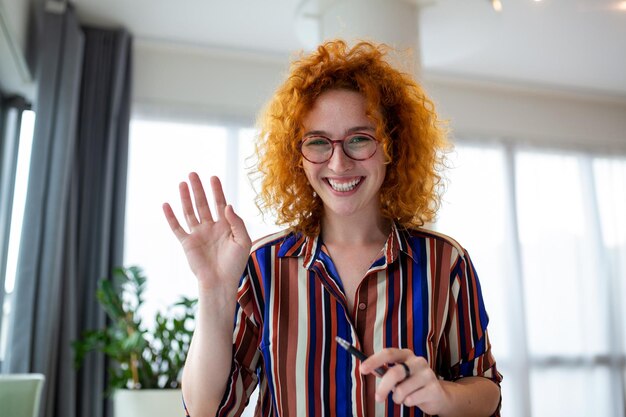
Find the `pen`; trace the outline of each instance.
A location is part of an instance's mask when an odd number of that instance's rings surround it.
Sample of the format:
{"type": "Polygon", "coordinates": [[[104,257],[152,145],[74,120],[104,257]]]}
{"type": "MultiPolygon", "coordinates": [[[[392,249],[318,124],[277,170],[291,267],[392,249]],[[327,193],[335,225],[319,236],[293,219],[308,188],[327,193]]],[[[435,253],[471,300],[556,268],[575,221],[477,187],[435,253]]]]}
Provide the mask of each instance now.
{"type": "MultiPolygon", "coordinates": [[[[364,353],[357,349],[344,339],[336,335],[336,340],[339,345],[362,362],[366,360],[367,356],[364,353]]],[[[381,377],[384,375],[385,371],[384,369],[379,367],[374,370],[377,375],[381,377]]]]}

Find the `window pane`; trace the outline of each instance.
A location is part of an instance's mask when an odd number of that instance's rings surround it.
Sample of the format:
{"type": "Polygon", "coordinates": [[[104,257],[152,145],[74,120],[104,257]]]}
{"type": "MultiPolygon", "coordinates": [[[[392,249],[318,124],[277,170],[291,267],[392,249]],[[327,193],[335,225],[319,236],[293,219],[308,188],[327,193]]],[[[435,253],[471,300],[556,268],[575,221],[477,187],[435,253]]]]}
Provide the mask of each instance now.
{"type": "Polygon", "coordinates": [[[183,225],[178,187],[179,182],[187,180],[189,172],[196,171],[203,181],[211,203],[209,176],[216,175],[223,179],[227,174],[227,132],[225,128],[203,125],[133,120],[130,127],[129,160],[125,236],[125,265],[140,265],[148,277],[145,296],[146,301],[142,314],[146,319],[146,324],[150,326],[156,310],[175,301],[182,295],[196,295],[196,281],[191,273],[180,245],[169,228],[162,211],[162,203],[169,202],[183,225]]]}
{"type": "Polygon", "coordinates": [[[457,240],[468,250],[477,270],[489,319],[489,333],[499,371],[505,376],[501,385],[503,399],[502,414],[511,417],[521,416],[524,408],[520,406],[525,400],[519,385],[523,380],[517,372],[519,367],[511,366],[523,351],[525,341],[515,329],[523,325],[523,319],[519,317],[520,304],[516,304],[514,288],[519,287],[519,276],[514,269],[515,262],[510,261],[514,255],[509,231],[512,227],[506,170],[504,150],[500,147],[486,147],[457,145],[455,153],[451,155],[451,169],[447,171],[449,183],[438,217],[436,228],[457,240]]]}
{"type": "Polygon", "coordinates": [[[606,250],[606,266],[609,272],[614,290],[612,299],[615,310],[616,329],[621,335],[621,349],[622,355],[626,355],[626,303],[622,302],[626,299],[626,159],[599,158],[594,161],[594,173],[602,231],[603,242],[606,250]]]}
{"type": "Polygon", "coordinates": [[[605,367],[573,367],[571,368],[550,368],[542,369],[534,368],[531,372],[532,410],[532,416],[560,416],[577,417],[600,416],[615,416],[615,411],[612,407],[613,401],[612,397],[613,391],[609,369],[605,367]]]}
{"type": "Polygon", "coordinates": [[[19,250],[28,183],[35,117],[35,113],[31,111],[23,111],[22,116],[17,161],[15,169],[15,182],[13,190],[13,204],[11,208],[11,222],[8,243],[4,286],[0,291],[5,291],[1,317],[2,321],[0,339],[0,361],[4,359],[7,344],[9,319],[12,309],[12,302],[17,266],[18,254],[19,250]]]}
{"type": "Polygon", "coordinates": [[[585,212],[585,199],[593,196],[583,196],[581,164],[576,155],[521,152],[516,159],[517,197],[525,297],[528,326],[529,348],[531,355],[587,355],[608,353],[607,314],[606,294],[597,283],[598,279],[595,256],[597,249],[594,245],[592,225],[585,212]]]}
{"type": "Polygon", "coordinates": [[[508,253],[505,218],[505,206],[504,161],[501,149],[464,146],[456,146],[456,151],[451,157],[452,169],[447,171],[449,183],[435,228],[443,233],[450,235],[468,250],[477,270],[489,318],[489,333],[493,344],[494,354],[497,360],[507,360],[510,356],[507,336],[504,287],[510,265],[507,261],[508,253]]]}
{"type": "Polygon", "coordinates": [[[125,241],[125,265],[138,265],[143,268],[148,278],[143,315],[147,326],[151,326],[155,311],[169,305],[183,295],[192,297],[197,295],[196,280],[190,271],[185,257],[179,243],[170,230],[162,211],[162,204],[169,201],[184,228],[177,184],[188,179],[188,172],[195,171],[201,176],[211,205],[212,199],[209,183],[209,177],[215,175],[220,177],[228,201],[233,203],[235,210],[244,220],[253,240],[277,229],[269,216],[264,224],[254,203],[254,194],[247,176],[246,165],[255,162],[247,158],[254,153],[254,130],[195,124],[157,121],[133,120],[131,123],[125,241]]]}
{"type": "MultiPolygon", "coordinates": [[[[235,208],[240,215],[245,220],[248,231],[253,241],[268,234],[272,233],[280,229],[275,224],[275,217],[270,214],[265,214],[264,218],[255,204],[255,199],[256,193],[248,174],[256,164],[255,149],[255,143],[257,131],[253,129],[241,129],[239,135],[239,158],[238,162],[239,170],[238,174],[239,182],[239,192],[237,204],[235,208]]],[[[258,189],[259,185],[255,183],[254,187],[258,189]]]]}

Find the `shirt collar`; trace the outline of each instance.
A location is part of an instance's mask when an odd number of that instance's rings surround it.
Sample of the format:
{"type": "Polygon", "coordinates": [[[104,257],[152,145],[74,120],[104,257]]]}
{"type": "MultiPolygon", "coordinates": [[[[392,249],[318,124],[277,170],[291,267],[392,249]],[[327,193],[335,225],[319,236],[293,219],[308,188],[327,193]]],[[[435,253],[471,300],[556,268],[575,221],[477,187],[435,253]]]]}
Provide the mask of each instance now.
{"type": "MultiPolygon", "coordinates": [[[[317,235],[312,237],[308,237],[298,233],[290,234],[283,243],[278,253],[278,257],[302,257],[304,267],[308,269],[313,262],[318,256],[319,251],[321,248],[321,238],[317,235]]],[[[411,236],[410,232],[405,228],[394,223],[392,225],[392,229],[386,242],[384,248],[384,265],[394,262],[397,258],[399,252],[403,252],[408,256],[415,260],[413,252],[410,245],[411,236]]]]}

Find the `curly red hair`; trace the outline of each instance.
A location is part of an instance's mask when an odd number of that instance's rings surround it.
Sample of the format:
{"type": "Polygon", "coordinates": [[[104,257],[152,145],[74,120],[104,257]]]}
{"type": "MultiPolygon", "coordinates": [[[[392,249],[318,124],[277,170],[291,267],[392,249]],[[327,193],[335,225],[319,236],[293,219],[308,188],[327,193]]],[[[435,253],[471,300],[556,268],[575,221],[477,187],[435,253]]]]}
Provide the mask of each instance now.
{"type": "Polygon", "coordinates": [[[255,171],[261,178],[257,204],[261,210],[270,209],[275,213],[278,225],[288,225],[294,230],[310,236],[318,234],[324,205],[315,195],[304,173],[298,146],[303,133],[302,121],[319,95],[331,89],[347,89],[359,92],[366,98],[367,115],[376,127],[376,136],[381,142],[388,164],[385,178],[380,191],[382,215],[406,227],[416,227],[434,219],[440,203],[445,152],[449,145],[445,126],[437,117],[434,104],[411,76],[392,67],[386,59],[389,47],[362,41],[350,48],[343,40],[333,40],[321,45],[312,53],[292,63],[288,77],[278,89],[258,121],[260,133],[257,148],[258,165],[255,171]]]}

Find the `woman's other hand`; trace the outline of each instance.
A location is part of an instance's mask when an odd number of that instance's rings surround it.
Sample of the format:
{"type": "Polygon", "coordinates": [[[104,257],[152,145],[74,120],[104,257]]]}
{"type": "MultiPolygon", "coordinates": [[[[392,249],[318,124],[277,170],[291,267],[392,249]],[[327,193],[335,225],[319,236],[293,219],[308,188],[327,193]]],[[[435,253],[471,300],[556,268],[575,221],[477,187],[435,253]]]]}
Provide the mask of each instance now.
{"type": "Polygon", "coordinates": [[[372,374],[377,367],[389,367],[378,384],[375,394],[376,401],[384,401],[391,392],[394,403],[419,407],[425,414],[436,415],[444,413],[450,401],[449,395],[442,384],[428,364],[425,358],[416,356],[410,349],[387,348],[371,356],[361,364],[360,370],[364,374],[372,374]]]}
{"type": "Polygon", "coordinates": [[[384,401],[390,393],[395,403],[411,407],[419,407],[424,413],[441,417],[456,416],[472,417],[477,416],[492,416],[499,405],[500,390],[497,384],[487,378],[479,376],[469,376],[461,378],[454,382],[439,379],[435,373],[429,366],[425,358],[417,356],[409,349],[388,348],[374,354],[362,363],[360,368],[362,374],[372,374],[376,368],[388,366],[388,369],[380,381],[375,391],[376,401],[384,401]]]}

